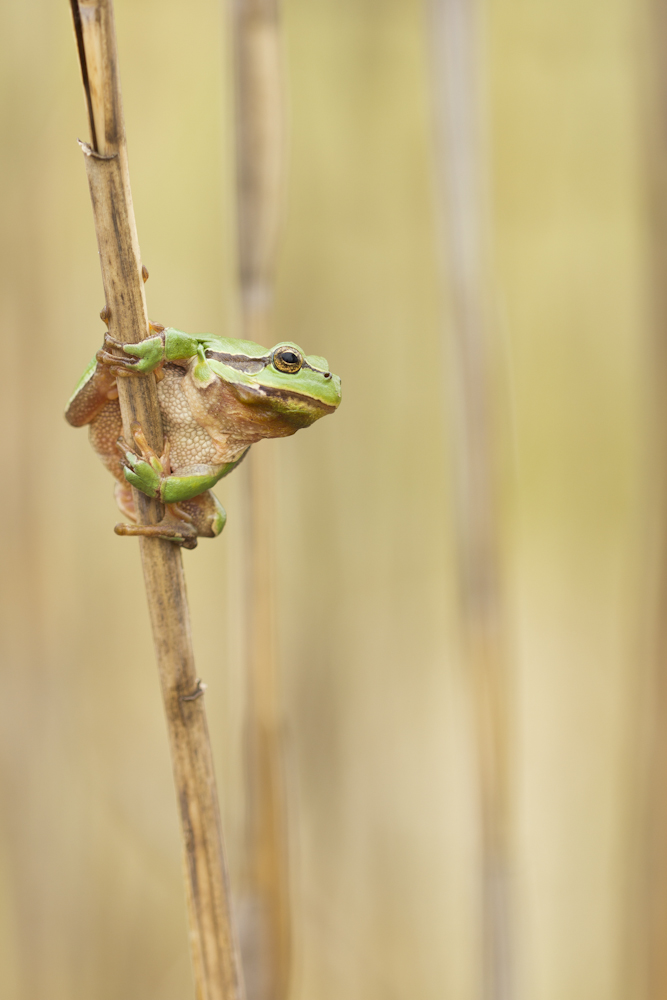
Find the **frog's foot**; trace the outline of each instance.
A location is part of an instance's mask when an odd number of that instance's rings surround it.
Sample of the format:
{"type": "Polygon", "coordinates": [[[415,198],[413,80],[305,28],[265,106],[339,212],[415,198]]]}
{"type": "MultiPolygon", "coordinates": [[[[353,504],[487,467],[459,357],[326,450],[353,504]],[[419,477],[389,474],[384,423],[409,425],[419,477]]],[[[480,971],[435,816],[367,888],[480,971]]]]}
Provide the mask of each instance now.
{"type": "Polygon", "coordinates": [[[227,516],[225,510],[211,491],[208,490],[192,498],[167,505],[167,509],[174,517],[184,519],[196,529],[197,536],[213,538],[218,536],[224,528],[227,516]]]}
{"type": "Polygon", "coordinates": [[[152,335],[136,344],[129,344],[121,342],[114,338],[107,332],[105,335],[102,349],[96,353],[96,360],[101,364],[107,366],[114,375],[121,377],[130,377],[135,376],[144,377],[153,372],[160,373],[165,361],[165,328],[158,324],[150,323],[149,330],[152,335]],[[113,353],[114,349],[122,354],[113,353]]]}
{"type": "Polygon", "coordinates": [[[185,548],[192,549],[197,546],[197,532],[195,527],[182,520],[175,521],[170,518],[166,518],[156,525],[117,524],[114,529],[115,533],[122,536],[135,536],[154,537],[171,541],[185,548]]]}

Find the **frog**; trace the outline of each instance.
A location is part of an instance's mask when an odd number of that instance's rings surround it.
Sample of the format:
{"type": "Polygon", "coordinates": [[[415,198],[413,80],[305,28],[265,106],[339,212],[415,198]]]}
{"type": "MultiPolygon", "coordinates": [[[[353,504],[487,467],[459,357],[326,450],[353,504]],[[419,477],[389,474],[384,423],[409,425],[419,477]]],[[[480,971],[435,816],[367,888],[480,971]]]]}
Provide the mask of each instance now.
{"type": "MultiPolygon", "coordinates": [[[[147,337],[136,343],[120,343],[107,329],[102,346],[84,372],[67,405],[65,417],[73,427],[88,426],[92,446],[115,479],[115,501],[128,522],[115,527],[116,534],[160,537],[187,548],[195,548],[199,538],[217,538],[226,524],[226,512],[210,488],[240,465],[252,445],[262,439],[290,436],[336,410],[341,400],[341,381],[322,356],[308,355],[293,341],[282,341],[269,350],[251,341],[207,335],[192,335],[151,321],[147,337]],[[130,377],[145,378],[154,374],[164,433],[164,451],[158,455],[149,445],[141,425],[132,424],[132,442],[123,439],[117,380],[130,377]],[[132,487],[164,504],[165,516],[158,525],[138,524],[132,487]]],[[[100,317],[108,322],[104,309],[100,317]]]]}

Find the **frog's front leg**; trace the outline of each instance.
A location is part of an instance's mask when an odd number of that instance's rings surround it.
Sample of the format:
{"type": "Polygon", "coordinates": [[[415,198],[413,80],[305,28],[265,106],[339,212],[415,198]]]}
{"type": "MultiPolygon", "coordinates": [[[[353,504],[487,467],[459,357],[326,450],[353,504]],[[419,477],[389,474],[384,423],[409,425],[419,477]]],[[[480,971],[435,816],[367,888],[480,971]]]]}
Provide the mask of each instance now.
{"type": "Polygon", "coordinates": [[[122,456],[126,480],[149,497],[159,500],[165,504],[178,504],[198,496],[214,486],[221,479],[237,466],[247,452],[247,448],[236,458],[232,461],[220,464],[200,464],[181,470],[176,474],[172,474],[169,456],[169,442],[165,440],[165,450],[160,457],[149,445],[140,425],[136,423],[131,426],[133,435],[139,454],[119,438],[118,446],[122,456]]]}
{"type": "Polygon", "coordinates": [[[156,331],[155,335],[145,339],[136,344],[125,344],[117,340],[106,332],[102,349],[96,353],[96,360],[102,365],[107,366],[110,372],[117,376],[123,377],[134,376],[146,376],[152,372],[157,372],[162,368],[165,362],[165,349],[163,328],[154,327],[151,323],[151,329],[156,331]],[[124,357],[111,352],[112,347],[131,357],[124,357]]]}
{"type": "Polygon", "coordinates": [[[172,328],[166,328],[158,324],[149,323],[150,336],[135,344],[122,343],[107,333],[101,350],[97,353],[96,358],[100,364],[108,367],[111,372],[120,377],[146,376],[152,372],[158,373],[167,361],[187,360],[203,350],[197,339],[172,328]],[[124,352],[120,356],[111,349],[124,352]]]}

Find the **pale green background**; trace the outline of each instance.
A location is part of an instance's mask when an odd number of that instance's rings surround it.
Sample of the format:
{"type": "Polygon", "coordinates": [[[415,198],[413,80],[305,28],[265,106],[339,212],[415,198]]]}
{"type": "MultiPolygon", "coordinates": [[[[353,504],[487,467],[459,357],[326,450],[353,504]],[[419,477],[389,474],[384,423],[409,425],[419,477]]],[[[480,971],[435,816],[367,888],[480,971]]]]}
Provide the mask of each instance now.
{"type": "MultiPolygon", "coordinates": [[[[327,357],[345,386],[341,412],[290,440],[270,443],[278,469],[281,676],[288,745],[296,960],[293,1000],[473,1000],[478,982],[475,791],[465,680],[454,650],[454,580],[445,386],[440,340],[446,327],[439,273],[425,16],[417,0],[284,0],[290,138],[289,179],[278,288],[279,334],[327,357]]],[[[489,0],[484,7],[485,86],[498,322],[496,373],[499,397],[504,542],[513,655],[514,849],[518,992],[520,1000],[610,1000],[634,996],[627,918],[634,859],[636,740],[640,719],[644,528],[652,481],[648,445],[649,250],[642,147],[640,6],[625,0],[489,0]]],[[[1,135],[2,518],[0,736],[0,994],[4,1000],[178,1000],[191,995],[176,810],[136,545],[116,537],[112,482],[87,444],[60,416],[69,393],[102,336],[103,294],[79,137],[86,138],[86,121],[68,4],[5,2],[0,10],[1,135]]],[[[235,328],[230,71],[225,12],[218,1],[117,0],[117,23],[134,199],[152,319],[194,332],[232,335],[235,328]]],[[[224,537],[185,554],[199,674],[205,679],[233,871],[240,859],[239,677],[230,670],[227,561],[240,499],[232,477],[216,490],[230,513],[224,537]]]]}

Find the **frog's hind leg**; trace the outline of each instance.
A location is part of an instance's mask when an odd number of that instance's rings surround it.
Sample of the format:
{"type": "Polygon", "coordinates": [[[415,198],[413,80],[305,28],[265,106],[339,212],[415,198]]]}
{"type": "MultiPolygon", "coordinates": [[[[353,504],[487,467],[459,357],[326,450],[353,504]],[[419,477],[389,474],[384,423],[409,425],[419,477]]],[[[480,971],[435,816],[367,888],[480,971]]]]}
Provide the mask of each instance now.
{"type": "Polygon", "coordinates": [[[186,548],[196,548],[198,537],[215,537],[223,530],[226,520],[226,512],[215,496],[209,491],[178,504],[167,504],[165,517],[158,525],[137,525],[134,501],[129,483],[119,483],[116,487],[116,500],[121,511],[133,523],[116,525],[115,530],[117,534],[127,536],[145,536],[160,537],[174,542],[186,548]]]}
{"type": "MultiPolygon", "coordinates": [[[[167,505],[165,518],[160,524],[181,522],[192,526],[198,537],[217,537],[225,527],[227,516],[225,510],[212,492],[208,490],[194,498],[167,505]]],[[[115,500],[122,514],[130,521],[136,524],[137,519],[134,498],[131,486],[125,479],[115,484],[115,500]]]]}
{"type": "Polygon", "coordinates": [[[131,522],[136,523],[136,510],[131,485],[126,481],[120,481],[115,484],[114,494],[117,505],[121,513],[131,522]]]}
{"type": "Polygon", "coordinates": [[[122,433],[122,421],[118,399],[114,399],[106,402],[89,424],[89,436],[91,444],[101,459],[105,466],[120,483],[126,484],[121,458],[117,446],[118,440],[122,433]]]}
{"type": "Polygon", "coordinates": [[[177,504],[167,504],[167,510],[171,515],[188,522],[194,526],[199,537],[217,537],[222,531],[225,525],[227,516],[225,510],[212,492],[208,490],[203,493],[177,504]]]}

